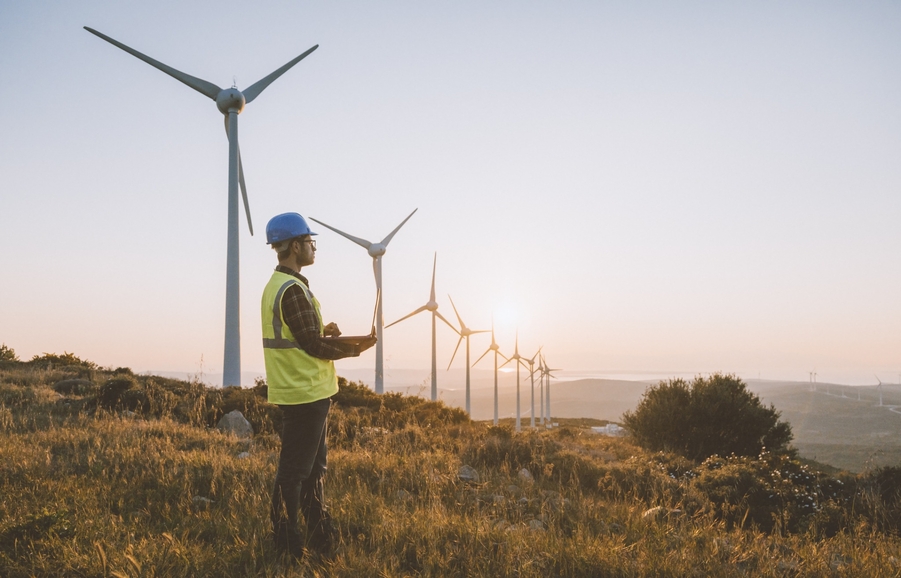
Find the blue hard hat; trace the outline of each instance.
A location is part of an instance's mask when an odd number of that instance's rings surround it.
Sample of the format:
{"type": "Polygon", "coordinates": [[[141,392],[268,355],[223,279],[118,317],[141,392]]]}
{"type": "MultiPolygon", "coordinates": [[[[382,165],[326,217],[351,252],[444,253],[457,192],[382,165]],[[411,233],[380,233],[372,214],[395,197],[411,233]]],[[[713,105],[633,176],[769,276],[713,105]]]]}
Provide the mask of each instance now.
{"type": "Polygon", "coordinates": [[[291,212],[277,215],[269,220],[266,228],[267,244],[273,244],[304,235],[316,235],[317,233],[312,232],[304,218],[298,213],[291,212]]]}

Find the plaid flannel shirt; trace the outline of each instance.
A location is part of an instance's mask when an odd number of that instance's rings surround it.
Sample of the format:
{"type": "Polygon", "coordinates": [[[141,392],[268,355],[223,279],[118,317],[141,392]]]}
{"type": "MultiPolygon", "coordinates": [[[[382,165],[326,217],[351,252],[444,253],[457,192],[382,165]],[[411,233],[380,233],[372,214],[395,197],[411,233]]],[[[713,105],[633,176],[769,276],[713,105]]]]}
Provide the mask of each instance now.
{"type": "MultiPolygon", "coordinates": [[[[333,360],[349,357],[354,357],[360,355],[359,346],[347,343],[329,341],[320,335],[320,319],[313,306],[300,287],[292,285],[283,293],[282,302],[283,320],[290,330],[299,346],[307,353],[320,359],[333,360]]],[[[275,270],[293,276],[305,284],[309,289],[309,283],[306,278],[290,268],[279,265],[275,270]]]]}

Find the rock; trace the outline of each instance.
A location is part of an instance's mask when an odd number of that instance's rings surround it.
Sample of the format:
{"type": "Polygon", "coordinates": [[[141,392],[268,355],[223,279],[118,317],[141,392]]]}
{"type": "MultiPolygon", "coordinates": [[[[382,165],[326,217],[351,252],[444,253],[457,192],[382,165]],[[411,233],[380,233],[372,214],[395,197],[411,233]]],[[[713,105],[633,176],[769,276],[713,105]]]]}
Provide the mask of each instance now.
{"type": "Polygon", "coordinates": [[[478,471],[468,465],[464,465],[459,468],[457,476],[459,480],[468,483],[479,483],[480,479],[478,471]]]}
{"type": "Polygon", "coordinates": [[[663,508],[659,506],[648,509],[644,513],[643,511],[642,518],[645,519],[655,519],[662,516],[664,512],[663,508]]]}
{"type": "Polygon", "coordinates": [[[205,510],[209,508],[214,502],[210,499],[205,497],[199,496],[194,496],[192,500],[194,507],[199,510],[205,510]]]}
{"type": "Polygon", "coordinates": [[[508,493],[512,494],[513,495],[519,495],[521,489],[517,486],[512,484],[508,485],[506,489],[508,493]]]}
{"type": "Polygon", "coordinates": [[[531,483],[535,480],[527,468],[523,468],[518,472],[518,476],[522,481],[531,483]]]}
{"type": "Polygon", "coordinates": [[[398,500],[403,501],[408,501],[412,499],[412,495],[408,491],[401,489],[400,489],[396,492],[396,496],[398,500]]]}
{"type": "Polygon", "coordinates": [[[239,453],[237,456],[238,459],[246,459],[250,457],[250,453],[246,451],[239,453]]]}
{"type": "Polygon", "coordinates": [[[84,395],[91,392],[95,389],[94,383],[89,380],[83,379],[66,379],[55,383],[52,387],[58,394],[75,395],[84,395]]]}
{"type": "Polygon", "coordinates": [[[230,433],[240,438],[252,438],[254,433],[251,425],[246,419],[241,412],[237,410],[233,410],[221,418],[216,427],[220,431],[224,433],[230,433]]]}
{"type": "Polygon", "coordinates": [[[544,531],[544,525],[540,520],[534,519],[528,523],[530,529],[534,531],[544,531]]]}

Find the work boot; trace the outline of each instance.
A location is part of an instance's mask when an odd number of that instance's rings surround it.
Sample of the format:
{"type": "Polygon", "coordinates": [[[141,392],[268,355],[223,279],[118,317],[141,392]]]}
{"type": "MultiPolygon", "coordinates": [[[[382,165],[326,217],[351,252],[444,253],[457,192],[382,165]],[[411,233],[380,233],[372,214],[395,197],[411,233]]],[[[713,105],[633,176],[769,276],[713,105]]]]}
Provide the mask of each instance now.
{"type": "Polygon", "coordinates": [[[307,541],[307,546],[309,550],[316,553],[321,559],[330,560],[334,558],[337,550],[339,535],[337,530],[330,517],[324,517],[312,526],[308,526],[307,541]]]}
{"type": "Polygon", "coordinates": [[[288,531],[281,528],[273,534],[273,538],[277,552],[281,555],[288,555],[295,560],[300,561],[304,556],[303,540],[297,531],[288,531]]]}

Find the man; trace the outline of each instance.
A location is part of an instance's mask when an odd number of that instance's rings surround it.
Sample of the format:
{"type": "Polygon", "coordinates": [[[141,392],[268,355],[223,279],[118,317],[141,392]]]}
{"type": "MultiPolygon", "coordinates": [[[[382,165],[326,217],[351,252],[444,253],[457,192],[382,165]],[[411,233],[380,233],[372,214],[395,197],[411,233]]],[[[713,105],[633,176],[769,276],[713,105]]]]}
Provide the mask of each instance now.
{"type": "Polygon", "coordinates": [[[324,503],[323,480],[327,464],[326,430],[331,398],[339,390],[333,360],[358,355],[376,343],[374,336],[344,343],[333,339],[341,334],[336,324],[323,325],[318,301],[310,291],[308,281],[299,271],[314,263],[316,247],[312,232],[303,217],[295,212],[274,216],[267,225],[267,241],[278,254],[278,265],[264,291],[261,306],[264,354],[270,403],[279,405],[282,413],[281,452],[273,490],[270,515],[277,549],[298,558],[303,557],[304,543],[297,525],[298,510],[302,510],[306,523],[306,543],[308,548],[328,557],[334,552],[336,534],[324,503]]]}

